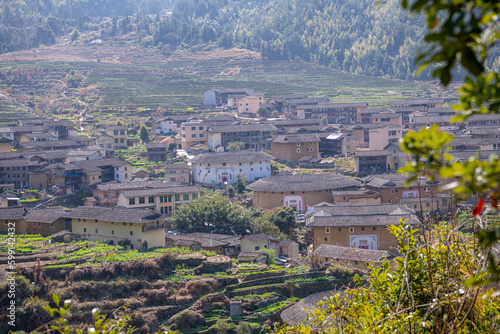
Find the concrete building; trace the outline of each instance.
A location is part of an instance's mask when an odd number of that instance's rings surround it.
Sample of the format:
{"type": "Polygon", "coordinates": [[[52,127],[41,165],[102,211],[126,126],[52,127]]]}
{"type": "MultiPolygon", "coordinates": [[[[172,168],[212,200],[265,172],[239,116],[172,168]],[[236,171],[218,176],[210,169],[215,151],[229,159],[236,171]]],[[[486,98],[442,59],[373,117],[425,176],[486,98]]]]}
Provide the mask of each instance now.
{"type": "Polygon", "coordinates": [[[66,217],[71,219],[72,232],[80,235],[90,241],[105,241],[117,244],[119,241],[130,240],[132,248],[145,249],[165,246],[165,233],[166,223],[162,216],[152,210],[120,208],[90,207],[80,206],[67,213],[66,217]]]}
{"type": "Polygon", "coordinates": [[[207,125],[203,124],[200,120],[192,120],[181,125],[181,131],[182,149],[186,150],[190,149],[192,145],[199,143],[207,145],[208,139],[206,133],[207,129],[207,125]]]}
{"type": "Polygon", "coordinates": [[[320,140],[316,134],[291,134],[289,135],[277,135],[271,142],[271,154],[278,159],[293,162],[297,162],[302,158],[307,156],[314,157],[320,157],[319,150],[319,144],[320,140]]]}
{"type": "Polygon", "coordinates": [[[186,163],[182,163],[178,164],[167,164],[165,167],[165,181],[168,182],[174,182],[191,183],[191,175],[189,165],[186,163]]]}
{"type": "Polygon", "coordinates": [[[270,209],[278,207],[287,206],[291,207],[300,212],[306,211],[316,205],[323,202],[332,203],[333,199],[332,195],[332,191],[347,190],[352,190],[357,188],[362,183],[347,176],[331,174],[306,174],[302,175],[278,176],[263,178],[247,186],[247,188],[253,191],[253,206],[265,209],[270,209]]]}
{"type": "Polygon", "coordinates": [[[135,190],[122,190],[118,198],[118,206],[121,207],[146,209],[150,209],[165,215],[170,215],[175,211],[176,207],[200,198],[201,194],[201,188],[196,185],[190,185],[183,183],[164,183],[164,186],[160,188],[147,188],[135,190]]]}
{"type": "Polygon", "coordinates": [[[108,126],[106,129],[106,134],[111,137],[113,138],[113,147],[116,149],[125,148],[128,146],[127,139],[128,134],[127,133],[127,127],[124,125],[117,125],[115,126],[108,126]]]}
{"type": "Polygon", "coordinates": [[[167,159],[167,152],[169,144],[168,142],[161,142],[159,143],[149,143],[145,145],[145,147],[147,151],[147,158],[149,161],[153,161],[157,162],[162,161],[166,161],[167,159]]]}
{"type": "Polygon", "coordinates": [[[386,228],[391,225],[398,225],[401,220],[406,220],[406,224],[418,227],[421,223],[414,210],[410,209],[405,205],[388,204],[382,205],[341,205],[337,206],[326,204],[315,206],[311,211],[306,214],[305,221],[306,227],[312,230],[314,249],[318,249],[322,244],[365,249],[387,251],[397,254],[397,238],[386,228]]]}
{"type": "Polygon", "coordinates": [[[240,240],[241,244],[241,252],[257,252],[263,249],[269,249],[277,251],[279,242],[275,240],[271,237],[263,233],[253,234],[243,236],[240,240]]]}
{"type": "Polygon", "coordinates": [[[264,102],[264,94],[260,93],[255,93],[250,95],[238,98],[236,102],[237,106],[237,112],[238,116],[247,117],[257,117],[257,112],[259,108],[264,102]]]}
{"type": "Polygon", "coordinates": [[[244,96],[251,95],[255,93],[252,89],[243,88],[223,89],[210,89],[204,92],[204,99],[203,103],[205,106],[220,107],[228,105],[228,95],[240,95],[244,96]]]}
{"type": "Polygon", "coordinates": [[[243,124],[224,125],[217,125],[209,126],[207,131],[208,139],[208,145],[211,151],[215,151],[218,147],[222,146],[227,149],[228,144],[232,142],[243,142],[245,145],[245,149],[253,149],[257,150],[266,149],[270,149],[270,140],[272,136],[278,134],[278,130],[276,126],[271,124],[243,124]]]}
{"type": "Polygon", "coordinates": [[[389,154],[384,150],[369,150],[365,151],[356,151],[354,156],[355,164],[355,169],[357,172],[364,173],[385,172],[390,170],[390,165],[388,162],[388,158],[389,154]]]}
{"type": "Polygon", "coordinates": [[[189,160],[193,167],[193,178],[194,182],[202,184],[223,184],[225,183],[232,184],[236,183],[236,178],[238,174],[245,174],[247,182],[252,182],[260,178],[269,177],[271,174],[271,161],[274,157],[263,152],[249,151],[240,151],[236,152],[226,152],[201,154],[189,160]]]}
{"type": "Polygon", "coordinates": [[[358,117],[357,115],[360,110],[368,107],[368,103],[329,103],[331,104],[301,105],[296,107],[297,119],[319,118],[326,117],[328,124],[355,124],[358,117]]]}
{"type": "Polygon", "coordinates": [[[219,234],[213,233],[208,233],[194,232],[196,233],[179,234],[175,235],[170,233],[166,233],[165,238],[167,247],[177,246],[179,241],[187,241],[199,243],[201,251],[202,250],[213,252],[220,255],[224,255],[232,257],[236,257],[240,252],[240,240],[241,236],[219,234]]]}
{"type": "Polygon", "coordinates": [[[153,130],[156,134],[162,135],[176,132],[177,127],[176,124],[175,120],[169,117],[161,117],[157,119],[156,119],[152,122],[152,126],[153,130]]]}

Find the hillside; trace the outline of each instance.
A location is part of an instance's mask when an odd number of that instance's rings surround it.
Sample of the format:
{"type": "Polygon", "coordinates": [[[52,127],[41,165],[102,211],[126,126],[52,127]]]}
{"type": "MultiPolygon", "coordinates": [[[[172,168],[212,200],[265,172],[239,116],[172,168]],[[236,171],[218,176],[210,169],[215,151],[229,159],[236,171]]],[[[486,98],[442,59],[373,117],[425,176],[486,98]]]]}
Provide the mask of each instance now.
{"type": "MultiPolygon", "coordinates": [[[[108,42],[135,32],[134,45],[138,51],[149,52],[153,47],[167,56],[178,50],[193,52],[236,48],[254,51],[267,59],[299,59],[354,74],[390,77],[400,79],[411,79],[415,70],[414,59],[415,51],[422,47],[422,41],[424,23],[421,17],[410,17],[400,9],[399,0],[389,0],[382,3],[376,0],[349,1],[345,0],[330,1],[280,0],[269,2],[257,0],[209,0],[205,1],[183,0],[159,1],[144,0],[134,1],[102,0],[94,2],[79,0],[68,2],[50,0],[42,2],[0,2],[0,22],[4,27],[0,33],[0,53],[7,53],[56,44],[59,36],[76,42],[82,33],[87,34],[89,41],[108,42]]],[[[429,71],[421,74],[421,79],[429,79],[429,71]]],[[[499,66],[498,62],[486,65],[490,67],[499,66]]],[[[90,49],[96,45],[87,45],[90,49]]]]}

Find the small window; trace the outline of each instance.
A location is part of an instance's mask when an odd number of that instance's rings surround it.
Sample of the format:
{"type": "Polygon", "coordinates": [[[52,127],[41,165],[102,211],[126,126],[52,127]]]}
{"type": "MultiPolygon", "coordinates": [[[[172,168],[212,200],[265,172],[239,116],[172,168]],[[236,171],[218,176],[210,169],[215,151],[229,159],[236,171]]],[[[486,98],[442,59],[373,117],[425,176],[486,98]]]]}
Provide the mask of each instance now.
{"type": "Polygon", "coordinates": [[[98,229],[95,229],[95,233],[98,233],[98,229]]]}
{"type": "Polygon", "coordinates": [[[189,200],[189,194],[183,194],[183,200],[189,200]]]}
{"type": "Polygon", "coordinates": [[[330,228],[326,227],[328,228],[325,228],[325,233],[330,233],[330,228]]]}
{"type": "Polygon", "coordinates": [[[143,197],[139,197],[139,204],[145,204],[145,198],[143,197]]]}
{"type": "Polygon", "coordinates": [[[148,200],[149,203],[154,203],[154,197],[149,197],[148,200]]]}
{"type": "Polygon", "coordinates": [[[255,251],[258,251],[260,248],[260,246],[255,246],[255,251]]]}
{"type": "Polygon", "coordinates": [[[358,261],[355,261],[355,265],[358,265],[358,261]]]}
{"type": "Polygon", "coordinates": [[[364,231],[365,229],[365,227],[361,227],[361,231],[364,231]]]}
{"type": "Polygon", "coordinates": [[[135,205],[135,198],[129,198],[129,205],[135,205]]]}
{"type": "Polygon", "coordinates": [[[226,166],[226,163],[223,163],[223,166],[226,166]]]}
{"type": "Polygon", "coordinates": [[[350,227],[349,230],[350,233],[353,233],[354,231],[354,227],[350,227]]]}
{"type": "Polygon", "coordinates": [[[297,148],[297,153],[300,153],[301,152],[300,148],[297,148]]]}
{"type": "Polygon", "coordinates": [[[113,231],[112,229],[111,234],[114,235],[114,230],[113,231]]]}
{"type": "Polygon", "coordinates": [[[130,235],[133,235],[133,231],[130,231],[130,235]]]}
{"type": "Polygon", "coordinates": [[[376,227],[373,227],[373,230],[376,230],[376,227]]]}
{"type": "Polygon", "coordinates": [[[86,228],[84,228],[84,232],[86,232],[86,228]]]}
{"type": "Polygon", "coordinates": [[[340,233],[341,229],[341,228],[339,228],[338,230],[340,233]]]}
{"type": "Polygon", "coordinates": [[[328,241],[328,237],[327,237],[324,238],[326,243],[328,241]]]}

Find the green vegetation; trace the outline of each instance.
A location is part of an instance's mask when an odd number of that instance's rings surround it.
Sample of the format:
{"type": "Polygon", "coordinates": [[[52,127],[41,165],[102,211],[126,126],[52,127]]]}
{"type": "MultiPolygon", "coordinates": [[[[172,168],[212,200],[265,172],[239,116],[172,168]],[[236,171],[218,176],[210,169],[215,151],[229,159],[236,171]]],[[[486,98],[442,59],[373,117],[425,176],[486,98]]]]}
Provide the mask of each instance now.
{"type": "Polygon", "coordinates": [[[241,151],[245,149],[245,144],[242,142],[232,142],[228,144],[227,149],[229,151],[241,151]]]}

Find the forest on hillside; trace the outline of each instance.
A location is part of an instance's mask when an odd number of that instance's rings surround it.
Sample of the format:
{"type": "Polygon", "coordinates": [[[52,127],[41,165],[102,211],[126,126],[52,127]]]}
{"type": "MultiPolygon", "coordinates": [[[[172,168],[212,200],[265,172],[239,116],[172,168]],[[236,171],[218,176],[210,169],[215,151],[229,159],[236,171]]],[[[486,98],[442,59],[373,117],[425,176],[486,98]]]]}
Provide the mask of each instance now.
{"type": "MultiPolygon", "coordinates": [[[[0,4],[0,23],[4,28],[0,30],[0,53],[22,50],[55,43],[57,37],[67,35],[76,40],[79,36],[73,32],[96,32],[101,39],[137,32],[141,35],[140,43],[146,47],[155,47],[165,52],[180,48],[194,51],[218,48],[244,48],[260,52],[265,57],[271,59],[300,59],[351,73],[374,76],[383,76],[402,79],[412,79],[416,68],[414,61],[415,53],[423,47],[422,39],[425,25],[422,17],[411,17],[400,8],[399,0],[359,0],[355,1],[343,0],[277,0],[271,1],[251,0],[54,0],[12,1],[2,0],[0,4]]],[[[500,66],[500,57],[491,57],[490,68],[500,66]]],[[[421,74],[420,79],[430,79],[430,70],[421,74]]]]}

